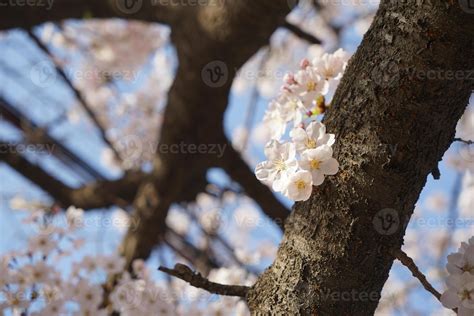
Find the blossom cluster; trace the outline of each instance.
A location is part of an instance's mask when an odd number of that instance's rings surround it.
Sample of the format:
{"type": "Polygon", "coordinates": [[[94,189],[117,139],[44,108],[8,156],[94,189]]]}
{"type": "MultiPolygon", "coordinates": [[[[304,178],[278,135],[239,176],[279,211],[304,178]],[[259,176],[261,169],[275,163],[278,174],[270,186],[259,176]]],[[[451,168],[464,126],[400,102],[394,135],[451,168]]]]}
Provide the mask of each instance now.
{"type": "Polygon", "coordinates": [[[28,245],[24,250],[7,253],[0,258],[0,313],[10,312],[14,314],[35,315],[64,315],[68,311],[78,315],[107,315],[108,311],[101,306],[104,291],[101,279],[106,279],[107,275],[114,274],[124,270],[125,260],[117,256],[107,256],[101,255],[92,257],[86,256],[73,264],[70,273],[66,275],[60,272],[57,267],[80,249],[84,247],[85,243],[83,239],[75,237],[76,232],[81,229],[83,210],[71,207],[66,212],[66,226],[51,225],[49,216],[42,210],[35,211],[23,221],[38,232],[29,238],[28,245]]]}
{"type": "Polygon", "coordinates": [[[265,153],[267,160],[258,164],[255,171],[257,178],[264,183],[272,187],[274,191],[283,193],[287,197],[296,201],[309,200],[313,186],[319,186],[324,182],[325,176],[337,174],[340,165],[333,156],[332,146],[335,141],[335,135],[326,133],[326,126],[317,120],[318,116],[324,113],[330,105],[331,98],[340,80],[347,65],[348,54],[341,49],[332,54],[324,54],[311,61],[304,59],[301,63],[299,71],[295,74],[289,74],[285,76],[281,94],[276,100],[272,101],[264,117],[264,123],[271,134],[271,139],[265,147],[265,153]],[[282,137],[287,135],[291,139],[288,141],[282,141],[282,137]],[[291,131],[287,134],[288,125],[292,126],[291,131]]]}
{"type": "MultiPolygon", "coordinates": [[[[174,77],[174,69],[175,57],[168,53],[169,47],[169,28],[157,25],[152,25],[138,21],[102,20],[89,20],[79,23],[64,23],[60,29],[54,23],[48,23],[41,29],[40,38],[46,44],[54,48],[55,58],[75,87],[80,92],[115,149],[119,157],[108,147],[104,149],[101,155],[101,163],[114,173],[118,173],[122,170],[138,169],[152,160],[155,152],[149,148],[158,143],[163,113],[168,91],[174,77]]],[[[88,130],[93,123],[80,102],[71,102],[66,109],[66,118],[74,127],[88,130]]],[[[43,84],[47,87],[58,84],[54,75],[43,84]]],[[[55,72],[52,65],[42,62],[37,65],[45,65],[45,71],[55,72]]]]}
{"type": "MultiPolygon", "coordinates": [[[[132,264],[132,272],[125,270],[125,260],[117,254],[91,254],[87,245],[90,240],[78,237],[84,235],[88,222],[84,210],[70,206],[64,214],[56,210],[48,209],[44,204],[44,210],[39,203],[29,203],[18,197],[11,199],[11,208],[28,211],[28,215],[22,222],[32,233],[24,249],[3,254],[0,258],[0,314],[29,315],[39,316],[44,315],[109,315],[114,311],[124,315],[225,315],[248,316],[249,312],[245,302],[238,298],[230,297],[217,298],[213,295],[199,289],[191,287],[185,282],[177,279],[158,278],[143,260],[135,260],[132,264]],[[111,275],[117,276],[117,284],[111,288],[109,281],[111,275]]],[[[257,277],[244,267],[261,260],[264,255],[263,250],[252,253],[246,249],[236,248],[234,253],[244,266],[231,265],[210,270],[208,277],[211,281],[226,284],[252,285],[257,277]]],[[[242,220],[257,216],[247,201],[244,205],[245,209],[237,212],[242,220]]],[[[199,202],[201,207],[217,202],[210,196],[200,195],[199,202]]],[[[188,224],[181,227],[180,232],[184,234],[192,227],[188,218],[188,224]]],[[[213,230],[216,224],[211,221],[208,226],[213,230]]],[[[268,252],[270,247],[262,244],[262,248],[268,252]]],[[[182,215],[174,220],[183,219],[182,215]]],[[[239,242],[243,240],[241,234],[239,242]]]]}
{"type": "Polygon", "coordinates": [[[463,242],[457,253],[449,254],[448,258],[447,269],[449,273],[449,276],[446,282],[448,287],[441,297],[441,301],[445,307],[458,310],[458,315],[463,316],[474,315],[474,236],[466,243],[463,242]]]}

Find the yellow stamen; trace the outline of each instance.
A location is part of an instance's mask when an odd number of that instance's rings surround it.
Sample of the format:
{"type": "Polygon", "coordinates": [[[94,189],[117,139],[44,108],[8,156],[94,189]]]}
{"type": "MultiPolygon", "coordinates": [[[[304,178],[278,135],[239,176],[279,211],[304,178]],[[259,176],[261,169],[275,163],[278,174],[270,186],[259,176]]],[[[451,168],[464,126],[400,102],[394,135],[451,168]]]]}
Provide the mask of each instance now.
{"type": "Polygon", "coordinates": [[[316,90],[316,86],[317,86],[315,82],[313,81],[311,81],[307,83],[307,91],[309,92],[314,91],[316,90]]]}
{"type": "Polygon", "coordinates": [[[278,160],[274,161],[275,168],[279,171],[283,171],[287,169],[285,162],[282,160],[278,160]]]}
{"type": "Polygon", "coordinates": [[[297,190],[302,190],[306,188],[306,183],[302,180],[298,180],[297,182],[296,180],[296,184],[295,182],[297,188],[299,189],[297,190]]]}
{"type": "Polygon", "coordinates": [[[310,149],[312,149],[316,148],[316,142],[313,140],[309,138],[306,141],[306,147],[310,149]]]}
{"type": "Polygon", "coordinates": [[[324,105],[325,101],[325,97],[321,95],[320,95],[316,98],[315,102],[316,100],[316,105],[319,107],[321,107],[321,105],[324,105]]]}
{"type": "Polygon", "coordinates": [[[467,290],[463,290],[463,291],[458,293],[459,296],[462,301],[466,300],[470,300],[471,298],[471,292],[470,292],[467,290]]]}
{"type": "Polygon", "coordinates": [[[320,167],[320,161],[316,160],[311,160],[310,162],[310,166],[311,170],[318,170],[320,167]]]}

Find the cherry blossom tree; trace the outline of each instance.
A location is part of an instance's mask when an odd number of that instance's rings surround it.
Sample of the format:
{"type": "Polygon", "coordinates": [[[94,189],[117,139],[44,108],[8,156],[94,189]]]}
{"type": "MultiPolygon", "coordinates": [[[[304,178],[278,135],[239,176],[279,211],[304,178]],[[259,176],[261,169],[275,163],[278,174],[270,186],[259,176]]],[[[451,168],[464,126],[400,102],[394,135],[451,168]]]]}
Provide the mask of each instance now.
{"type": "Polygon", "coordinates": [[[23,244],[0,254],[0,310],[13,315],[249,315],[369,315],[406,314],[474,315],[474,242],[472,238],[474,107],[473,92],[474,13],[468,1],[392,1],[368,2],[260,0],[152,1],[130,0],[102,1],[63,0],[27,2],[10,0],[0,6],[0,47],[5,58],[0,63],[0,161],[27,181],[27,189],[7,197],[9,215],[19,210],[21,227],[27,227],[23,244]],[[412,293],[433,299],[435,313],[413,302],[412,293]],[[92,252],[99,242],[90,231],[96,225],[110,245],[92,252]],[[423,188],[437,180],[443,192],[423,197],[423,188]],[[426,232],[426,219],[450,220],[426,232]],[[400,270],[412,273],[411,279],[396,277],[400,270]]]}

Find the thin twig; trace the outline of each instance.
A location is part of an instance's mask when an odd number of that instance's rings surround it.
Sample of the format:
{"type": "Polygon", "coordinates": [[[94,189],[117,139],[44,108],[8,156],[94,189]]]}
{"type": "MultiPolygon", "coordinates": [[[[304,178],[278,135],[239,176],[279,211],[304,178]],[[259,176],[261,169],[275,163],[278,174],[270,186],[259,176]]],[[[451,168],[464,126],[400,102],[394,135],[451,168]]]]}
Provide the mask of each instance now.
{"type": "Polygon", "coordinates": [[[426,277],[419,269],[416,265],[412,258],[409,257],[406,253],[401,250],[393,250],[392,255],[411,271],[412,275],[419,280],[425,289],[432,294],[440,301],[441,294],[430,284],[426,277]]]}
{"type": "Polygon", "coordinates": [[[313,35],[303,30],[297,26],[287,21],[286,21],[283,26],[284,27],[290,31],[295,35],[300,38],[312,44],[320,44],[322,43],[320,39],[319,39],[313,35]]]}
{"type": "Polygon", "coordinates": [[[236,285],[225,285],[212,282],[205,278],[199,273],[193,272],[188,266],[181,264],[176,264],[173,270],[165,267],[160,266],[159,270],[165,273],[173,276],[187,282],[191,285],[197,288],[203,289],[211,293],[220,295],[229,296],[246,297],[247,294],[250,288],[246,286],[236,285]]]}
{"type": "Polygon", "coordinates": [[[38,48],[42,51],[50,58],[54,65],[55,69],[65,83],[72,91],[79,102],[85,111],[96,126],[103,141],[109,146],[113,153],[115,157],[118,161],[122,161],[120,154],[106,134],[105,128],[98,119],[91,107],[86,101],[84,97],[80,91],[76,88],[72,82],[68,77],[65,72],[55,60],[54,56],[49,49],[34,33],[30,28],[27,32],[31,40],[36,44],[38,48]]]}
{"type": "Polygon", "coordinates": [[[454,141],[457,142],[461,142],[467,145],[473,145],[474,143],[474,141],[470,140],[466,140],[459,138],[455,138],[454,141]]]}

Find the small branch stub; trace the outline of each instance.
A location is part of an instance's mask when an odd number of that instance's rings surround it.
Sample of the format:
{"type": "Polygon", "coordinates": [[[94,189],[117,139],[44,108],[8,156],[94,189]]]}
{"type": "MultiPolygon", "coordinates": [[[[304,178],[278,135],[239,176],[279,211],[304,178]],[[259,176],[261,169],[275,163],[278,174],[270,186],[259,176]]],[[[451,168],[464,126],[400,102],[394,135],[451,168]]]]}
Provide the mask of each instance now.
{"type": "Polygon", "coordinates": [[[459,138],[455,138],[454,140],[455,142],[459,142],[463,143],[467,145],[473,145],[474,143],[474,141],[470,140],[466,140],[459,138]]]}
{"type": "Polygon", "coordinates": [[[441,295],[429,282],[426,277],[419,269],[415,263],[412,258],[409,257],[406,253],[401,250],[393,250],[392,255],[401,262],[404,266],[408,268],[414,277],[418,279],[425,289],[432,294],[440,301],[441,295]]]}
{"type": "Polygon", "coordinates": [[[306,41],[311,44],[322,44],[321,40],[316,37],[313,35],[303,30],[297,26],[287,21],[286,21],[283,26],[285,28],[291,32],[298,37],[306,41]]]}
{"type": "Polygon", "coordinates": [[[241,297],[245,298],[250,288],[246,286],[236,285],[225,285],[212,282],[202,276],[200,273],[192,271],[188,266],[181,264],[176,264],[173,270],[165,267],[159,267],[159,270],[165,273],[180,279],[187,282],[194,287],[202,289],[214,294],[222,295],[227,296],[232,296],[241,297]]]}

